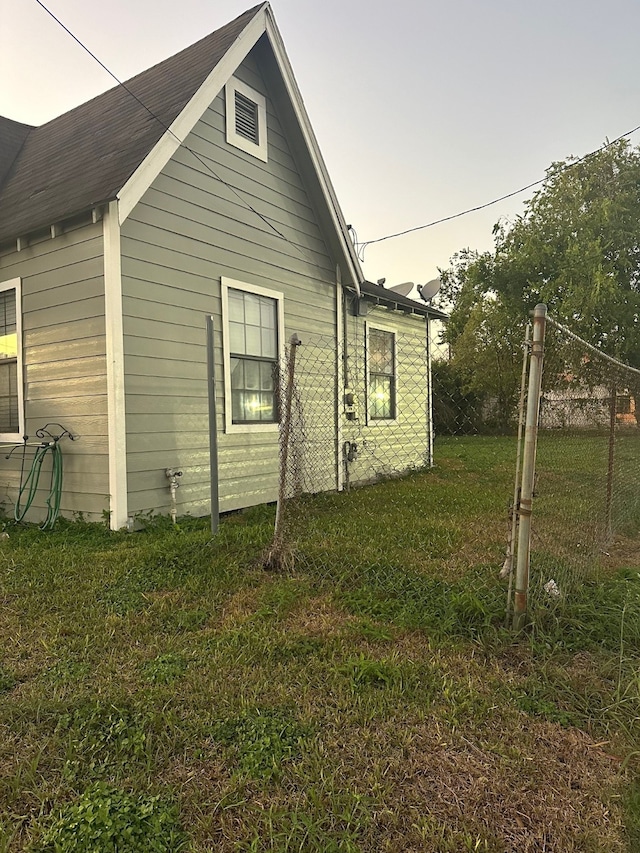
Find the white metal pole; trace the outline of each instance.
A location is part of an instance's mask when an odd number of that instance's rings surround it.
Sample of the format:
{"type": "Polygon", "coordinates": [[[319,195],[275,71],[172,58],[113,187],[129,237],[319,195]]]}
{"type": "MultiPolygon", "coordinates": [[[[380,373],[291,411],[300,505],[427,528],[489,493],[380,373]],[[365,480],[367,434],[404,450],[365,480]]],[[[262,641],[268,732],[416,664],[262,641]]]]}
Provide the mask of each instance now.
{"type": "Polygon", "coordinates": [[[526,620],[529,584],[531,522],[533,493],[542,371],[544,352],[545,325],[547,308],[545,304],[538,304],[534,309],[533,334],[529,375],[525,432],[522,466],[522,481],[520,499],[517,561],[515,585],[513,629],[519,632],[524,627],[526,620]]]}
{"type": "Polygon", "coordinates": [[[428,463],[429,467],[434,467],[434,432],[433,417],[432,356],[431,352],[432,342],[432,318],[427,314],[426,321],[427,376],[427,386],[428,390],[427,403],[428,433],[427,437],[428,441],[428,463]]]}

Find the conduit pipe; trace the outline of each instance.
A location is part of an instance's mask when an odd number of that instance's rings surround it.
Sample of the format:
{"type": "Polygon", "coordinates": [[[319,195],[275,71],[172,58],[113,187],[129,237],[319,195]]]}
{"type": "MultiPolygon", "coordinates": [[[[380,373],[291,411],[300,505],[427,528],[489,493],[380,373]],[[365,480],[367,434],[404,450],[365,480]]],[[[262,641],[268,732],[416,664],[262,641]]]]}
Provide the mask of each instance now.
{"type": "Polygon", "coordinates": [[[169,481],[169,485],[171,497],[171,508],[170,513],[173,525],[177,524],[177,490],[180,484],[179,480],[183,476],[183,472],[181,469],[171,468],[165,468],[165,475],[169,481]]]}

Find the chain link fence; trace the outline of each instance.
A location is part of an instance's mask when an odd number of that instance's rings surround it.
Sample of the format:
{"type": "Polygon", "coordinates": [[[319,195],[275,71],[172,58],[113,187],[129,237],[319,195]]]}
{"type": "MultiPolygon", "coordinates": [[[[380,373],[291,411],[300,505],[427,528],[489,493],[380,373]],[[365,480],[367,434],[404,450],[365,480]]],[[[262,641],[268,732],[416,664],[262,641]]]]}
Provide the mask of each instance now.
{"type": "Polygon", "coordinates": [[[491,407],[454,384],[447,370],[448,350],[436,329],[426,334],[424,320],[389,332],[382,322],[351,333],[349,350],[336,352],[334,340],[306,335],[300,343],[291,343],[280,372],[281,462],[280,496],[274,541],[264,561],[268,567],[297,570],[335,590],[366,616],[399,614],[411,622],[436,624],[451,617],[473,629],[504,611],[504,585],[497,575],[504,559],[509,527],[508,497],[512,489],[516,445],[513,421],[497,435],[491,407]]]}
{"type": "MultiPolygon", "coordinates": [[[[520,507],[517,474],[519,415],[525,407],[524,391],[530,342],[517,333],[509,357],[496,353],[496,371],[509,365],[502,392],[481,394],[460,370],[436,327],[426,334],[424,322],[397,328],[364,323],[351,329],[349,349],[336,349],[334,339],[308,335],[300,342],[295,335],[279,373],[280,439],[280,494],[274,540],[265,558],[266,567],[296,571],[331,589],[366,616],[395,616],[411,623],[446,628],[449,619],[472,631],[510,612],[520,507]]],[[[640,433],[636,401],[640,396],[639,373],[607,358],[551,320],[548,324],[539,421],[529,582],[529,609],[563,601],[573,587],[608,566],[616,568],[627,558],[637,561],[640,529],[640,433]]]]}
{"type": "Polygon", "coordinates": [[[600,572],[626,564],[638,565],[640,554],[640,412],[635,406],[640,399],[640,373],[602,354],[551,318],[547,318],[544,364],[538,434],[531,545],[531,582],[532,602],[540,596],[562,598],[587,580],[597,578],[600,572]]]}

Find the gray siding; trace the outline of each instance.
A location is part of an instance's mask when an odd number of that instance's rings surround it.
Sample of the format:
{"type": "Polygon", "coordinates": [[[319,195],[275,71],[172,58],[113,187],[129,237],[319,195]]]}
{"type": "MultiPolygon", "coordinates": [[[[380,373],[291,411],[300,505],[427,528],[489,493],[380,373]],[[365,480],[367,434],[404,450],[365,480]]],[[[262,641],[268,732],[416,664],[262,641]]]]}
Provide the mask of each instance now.
{"type": "MultiPolygon", "coordinates": [[[[64,514],[82,513],[96,521],[109,504],[103,260],[102,223],[81,226],[55,238],[43,237],[19,252],[12,250],[0,253],[0,282],[19,277],[22,283],[23,350],[26,432],[35,441],[35,431],[49,422],[57,422],[81,438],[74,442],[64,439],[60,445],[64,455],[62,510],[64,514]]],[[[4,460],[5,450],[0,463],[0,498],[9,513],[17,496],[20,473],[20,453],[16,452],[10,461],[4,460]]],[[[37,521],[44,517],[46,491],[41,489],[27,519],[37,521]]],[[[48,487],[50,469],[46,461],[40,482],[48,487]]],[[[30,450],[27,457],[29,465],[33,454],[30,450]]]]}
{"type": "MultiPolygon", "coordinates": [[[[178,466],[185,470],[178,493],[179,513],[205,514],[209,511],[210,482],[205,320],[207,313],[214,316],[219,455],[219,484],[221,509],[227,510],[275,499],[277,483],[277,432],[224,434],[224,388],[220,283],[223,276],[284,294],[285,336],[310,332],[335,337],[335,261],[330,257],[311,202],[256,60],[250,56],[235,74],[267,97],[268,164],[227,145],[225,137],[224,97],[221,92],[185,142],[210,168],[181,146],[122,226],[122,254],[129,514],[168,510],[170,498],[164,468],[178,466]]],[[[334,412],[331,388],[328,413],[334,412]]],[[[335,467],[334,447],[329,462],[335,467]]]]}
{"type": "Polygon", "coordinates": [[[343,438],[358,443],[358,459],[350,465],[349,473],[352,482],[365,482],[423,466],[429,462],[429,446],[428,391],[426,345],[426,321],[424,317],[377,307],[364,318],[350,316],[348,320],[350,383],[356,397],[358,422],[343,420],[343,438]],[[391,420],[370,419],[367,409],[368,377],[365,344],[366,324],[394,331],[396,347],[396,417],[391,420]]]}

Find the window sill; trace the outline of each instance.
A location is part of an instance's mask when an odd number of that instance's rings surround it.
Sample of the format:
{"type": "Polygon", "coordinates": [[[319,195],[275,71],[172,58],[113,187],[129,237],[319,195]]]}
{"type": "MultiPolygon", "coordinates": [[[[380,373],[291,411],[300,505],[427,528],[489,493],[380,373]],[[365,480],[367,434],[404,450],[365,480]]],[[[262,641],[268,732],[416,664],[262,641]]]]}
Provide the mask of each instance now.
{"type": "Polygon", "coordinates": [[[225,434],[250,433],[276,433],[279,428],[279,423],[256,423],[254,424],[228,424],[225,428],[225,434]]]}

